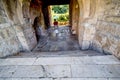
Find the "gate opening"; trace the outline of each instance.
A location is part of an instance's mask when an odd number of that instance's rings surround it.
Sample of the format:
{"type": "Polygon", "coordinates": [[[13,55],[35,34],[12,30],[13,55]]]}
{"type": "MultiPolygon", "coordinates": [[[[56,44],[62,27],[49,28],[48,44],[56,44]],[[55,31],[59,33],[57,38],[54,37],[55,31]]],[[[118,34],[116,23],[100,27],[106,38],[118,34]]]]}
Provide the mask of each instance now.
{"type": "Polygon", "coordinates": [[[50,5],[50,16],[51,20],[50,18],[51,24],[51,26],[53,26],[54,20],[58,21],[58,26],[69,26],[69,18],[70,20],[69,13],[69,5],[50,5]]]}

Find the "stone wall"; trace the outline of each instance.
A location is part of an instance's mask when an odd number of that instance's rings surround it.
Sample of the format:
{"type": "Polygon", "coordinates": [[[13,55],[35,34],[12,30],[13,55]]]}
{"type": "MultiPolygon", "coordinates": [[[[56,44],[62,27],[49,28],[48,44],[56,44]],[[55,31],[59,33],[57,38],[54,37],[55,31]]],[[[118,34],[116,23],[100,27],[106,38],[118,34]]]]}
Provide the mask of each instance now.
{"type": "MultiPolygon", "coordinates": [[[[117,57],[120,58],[120,31],[120,0],[77,0],[79,4],[80,10],[80,17],[79,15],[75,15],[75,16],[79,16],[79,31],[79,43],[82,50],[92,49],[94,50],[108,54],[113,54],[117,57]]],[[[73,10],[74,12],[76,11],[74,10],[73,10]]]]}
{"type": "MultiPolygon", "coordinates": [[[[35,22],[31,20],[33,20],[31,17],[30,10],[30,6],[31,0],[23,0],[22,3],[22,8],[23,18],[25,22],[23,25],[23,27],[22,27],[25,38],[28,46],[28,49],[31,50],[37,45],[37,39],[36,41],[35,31],[33,27],[33,22],[35,22]]],[[[37,15],[36,14],[36,16],[37,16],[37,15]]]]}
{"type": "Polygon", "coordinates": [[[41,27],[45,28],[44,19],[42,11],[42,2],[39,0],[0,0],[0,57],[2,57],[10,55],[15,54],[21,51],[31,51],[37,44],[37,42],[34,27],[33,29],[33,25],[35,17],[39,16],[40,20],[39,24],[40,24],[41,27]]]}
{"type": "MultiPolygon", "coordinates": [[[[32,29],[32,24],[30,23],[29,16],[26,17],[25,14],[23,16],[22,5],[24,4],[25,0],[0,0],[0,57],[2,57],[10,55],[15,54],[21,51],[29,51],[33,49],[36,45],[37,43],[35,33],[33,27],[32,29]]],[[[28,0],[26,0],[26,1],[30,1],[28,0]]],[[[29,3],[30,5],[30,2],[29,3]]]]}
{"type": "Polygon", "coordinates": [[[0,0],[0,57],[7,56],[7,55],[11,55],[11,52],[13,54],[19,52],[21,47],[22,46],[18,44],[19,42],[18,38],[17,38],[14,26],[13,26],[8,18],[8,15],[7,15],[5,10],[3,6],[4,6],[2,0],[0,0]]]}
{"type": "Polygon", "coordinates": [[[81,49],[84,50],[91,49],[91,46],[92,42],[95,32],[95,26],[97,22],[97,19],[95,14],[96,6],[97,5],[96,2],[98,0],[77,0],[75,1],[79,3],[75,5],[71,5],[76,7],[72,10],[72,13],[75,13],[72,19],[75,19],[73,18],[76,17],[76,18],[75,22],[74,20],[72,20],[72,26],[73,28],[76,27],[77,32],[76,30],[77,33],[78,31],[78,38],[81,49]],[[80,13],[76,14],[76,10],[77,6],[79,10],[79,12],[80,13]],[[76,21],[78,23],[75,27],[76,22],[75,24],[76,21]]]}
{"type": "Polygon", "coordinates": [[[112,54],[113,54],[118,57],[120,58],[120,0],[104,0],[104,2],[101,2],[101,10],[102,14],[98,17],[98,19],[96,27],[96,31],[95,36],[93,40],[93,49],[97,50],[101,52],[112,54]]]}

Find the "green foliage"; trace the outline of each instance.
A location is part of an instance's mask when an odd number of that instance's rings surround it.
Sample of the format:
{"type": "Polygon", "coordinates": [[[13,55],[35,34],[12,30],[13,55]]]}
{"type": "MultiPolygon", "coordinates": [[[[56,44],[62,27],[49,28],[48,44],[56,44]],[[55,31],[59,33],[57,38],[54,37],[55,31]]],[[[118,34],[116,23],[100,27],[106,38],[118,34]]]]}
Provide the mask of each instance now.
{"type": "Polygon", "coordinates": [[[53,9],[54,13],[59,14],[63,14],[68,12],[69,10],[69,5],[56,5],[52,6],[52,11],[53,9]]]}
{"type": "Polygon", "coordinates": [[[57,20],[61,22],[62,21],[69,21],[69,15],[60,15],[58,19],[57,20]]]}

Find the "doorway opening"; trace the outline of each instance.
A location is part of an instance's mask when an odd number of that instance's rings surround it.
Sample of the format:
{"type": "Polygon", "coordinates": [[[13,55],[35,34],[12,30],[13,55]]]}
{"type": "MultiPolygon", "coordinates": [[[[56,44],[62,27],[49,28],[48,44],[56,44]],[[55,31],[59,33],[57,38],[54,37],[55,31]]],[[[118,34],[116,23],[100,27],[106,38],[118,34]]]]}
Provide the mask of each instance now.
{"type": "Polygon", "coordinates": [[[63,5],[50,5],[50,17],[51,25],[52,27],[55,19],[58,23],[58,26],[61,26],[59,27],[64,26],[69,26],[69,17],[70,19],[69,14],[69,5],[67,4],[63,5]]]}

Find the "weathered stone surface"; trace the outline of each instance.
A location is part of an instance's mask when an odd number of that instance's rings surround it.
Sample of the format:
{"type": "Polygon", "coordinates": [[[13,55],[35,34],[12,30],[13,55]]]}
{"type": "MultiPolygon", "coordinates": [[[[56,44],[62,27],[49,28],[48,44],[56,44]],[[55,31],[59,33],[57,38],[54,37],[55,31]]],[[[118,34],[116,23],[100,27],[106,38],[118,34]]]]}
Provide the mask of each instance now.
{"type": "Polygon", "coordinates": [[[114,69],[118,69],[120,66],[120,65],[116,65],[116,67],[112,65],[84,65],[86,66],[82,65],[73,65],[72,67],[71,65],[72,71],[72,76],[75,77],[119,77],[120,73],[119,75],[119,70],[117,71],[112,70],[114,69]]]}
{"type": "Polygon", "coordinates": [[[10,77],[45,77],[45,74],[43,68],[40,66],[18,66],[14,67],[14,66],[12,67],[17,69],[16,70],[12,76],[10,77]]]}
{"type": "Polygon", "coordinates": [[[90,48],[90,46],[91,42],[86,40],[87,41],[83,41],[81,49],[84,50],[86,50],[90,48]]]}
{"type": "Polygon", "coordinates": [[[26,28],[24,28],[23,32],[28,46],[30,51],[31,50],[37,45],[36,35],[34,31],[34,30],[30,24],[24,26],[26,26],[26,28]]]}
{"type": "Polygon", "coordinates": [[[3,60],[4,59],[0,59],[0,65],[33,65],[34,61],[35,63],[36,58],[10,58],[3,60]]]}
{"type": "MultiPolygon", "coordinates": [[[[109,55],[105,55],[103,56],[88,56],[64,57],[54,57],[56,56],[50,57],[39,57],[39,62],[37,59],[37,57],[31,58],[23,58],[21,57],[17,58],[17,56],[13,58],[8,58],[0,59],[0,80],[36,80],[119,80],[120,78],[120,61],[116,59],[113,55],[107,56],[109,55]],[[37,65],[35,64],[34,63],[38,62],[39,64],[37,65]]],[[[93,54],[90,52],[89,52],[89,53],[93,54]]],[[[36,53],[32,54],[33,55],[36,53]]]]}
{"type": "Polygon", "coordinates": [[[72,58],[67,57],[57,58],[51,57],[53,58],[49,57],[47,58],[38,58],[34,63],[34,65],[42,65],[40,64],[44,65],[48,65],[53,64],[54,65],[58,64],[59,65],[68,63],[66,64],[72,64],[72,58]],[[53,61],[54,61],[54,62],[53,63],[53,61]]]}
{"type": "Polygon", "coordinates": [[[6,19],[4,17],[0,16],[0,23],[6,23],[6,19]]]}
{"type": "Polygon", "coordinates": [[[0,78],[0,80],[54,80],[51,78],[0,78]]]}
{"type": "Polygon", "coordinates": [[[71,77],[71,73],[70,66],[68,65],[57,65],[53,66],[49,65],[44,67],[46,72],[47,77],[52,77],[54,78],[59,77],[57,78],[62,77],[71,77]]]}
{"type": "MultiPolygon", "coordinates": [[[[119,12],[118,8],[120,7],[119,4],[120,2],[116,0],[115,1],[111,0],[106,0],[108,1],[104,1],[104,6],[105,4],[104,9],[103,20],[101,15],[101,18],[98,18],[102,21],[98,21],[99,23],[97,26],[96,31],[95,35],[96,34],[94,39],[97,41],[98,41],[99,45],[98,46],[102,48],[101,51],[102,49],[104,53],[108,53],[113,54],[119,57],[118,54],[119,56],[119,50],[117,46],[118,46],[119,42],[118,42],[120,38],[119,35],[120,35],[119,28],[120,30],[119,26],[118,28],[120,20],[119,17],[119,12]]],[[[93,42],[94,44],[94,41],[93,42]]]]}
{"type": "Polygon", "coordinates": [[[0,1],[0,24],[3,24],[7,22],[6,17],[6,16],[3,6],[2,1],[0,1]]]}
{"type": "Polygon", "coordinates": [[[18,12],[15,12],[15,15],[14,12],[16,9],[21,10],[18,8],[20,8],[19,5],[19,1],[16,3],[18,4],[15,10],[15,6],[13,5],[15,5],[13,0],[6,2],[6,0],[0,0],[0,45],[1,43],[0,48],[0,57],[2,57],[14,54],[19,52],[20,50],[20,44],[16,34],[17,31],[15,31],[14,24],[18,23],[19,22],[17,18],[19,18],[20,20],[20,15],[22,14],[19,14],[20,12],[18,13],[19,15],[18,17],[16,17],[17,13],[18,12]],[[12,19],[13,21],[13,22],[11,21],[12,19]],[[14,15],[12,15],[13,13],[14,15]],[[16,23],[13,23],[14,22],[16,23]]]}
{"type": "Polygon", "coordinates": [[[5,42],[0,42],[0,46],[2,47],[0,48],[0,55],[1,57],[5,56],[5,53],[9,53],[9,50],[6,49],[6,47],[7,46],[5,42]],[[5,51],[6,51],[6,52],[5,51]],[[4,53],[5,52],[5,53],[4,53]]]}
{"type": "Polygon", "coordinates": [[[0,78],[0,80],[119,80],[119,78],[0,78]]]}
{"type": "Polygon", "coordinates": [[[70,52],[66,52],[62,54],[61,55],[64,55],[65,56],[66,53],[67,56],[65,57],[61,56],[60,57],[60,53],[57,52],[56,55],[54,55],[55,53],[52,54],[52,56],[49,56],[47,55],[52,53],[47,53],[49,54],[45,53],[41,54],[40,56],[35,56],[33,55],[38,55],[41,53],[35,54],[35,53],[33,54],[27,53],[22,56],[21,55],[23,54],[18,54],[18,56],[13,56],[10,58],[4,59],[0,59],[0,65],[4,66],[5,65],[37,65],[35,66],[40,65],[67,65],[65,64],[72,65],[76,64],[83,65],[81,64],[87,65],[85,64],[94,65],[105,65],[109,64],[113,65],[111,64],[117,65],[115,64],[120,64],[120,61],[113,56],[110,55],[104,56],[97,53],[95,54],[94,52],[90,51],[86,52],[81,52],[79,53],[71,52],[71,55],[70,52]],[[32,57],[30,58],[25,58],[27,57],[32,57]],[[43,55],[44,58],[42,58],[42,55],[43,55]],[[78,56],[82,56],[83,57],[78,57],[78,56]],[[96,56],[99,55],[101,56],[96,56]],[[72,57],[67,57],[70,56],[72,57]],[[90,54],[92,55],[89,55],[90,54]],[[86,56],[87,55],[89,56],[86,56]],[[20,58],[21,57],[23,58],[20,58]],[[39,58],[36,58],[37,57],[39,58]]]}
{"type": "Polygon", "coordinates": [[[12,77],[12,76],[16,69],[16,67],[10,66],[0,66],[0,77],[4,77],[2,78],[7,77],[12,77]]]}
{"type": "Polygon", "coordinates": [[[57,80],[107,80],[107,78],[62,78],[60,79],[54,79],[57,80]]]}
{"type": "Polygon", "coordinates": [[[9,55],[17,53],[19,50],[19,46],[18,41],[16,37],[13,37],[13,35],[9,34],[10,36],[2,41],[0,41],[0,45],[1,43],[0,48],[1,46],[0,50],[1,56],[0,57],[8,56],[9,55]]]}
{"type": "Polygon", "coordinates": [[[118,46],[120,38],[120,20],[119,15],[120,17],[120,1],[118,0],[101,0],[103,1],[97,0],[88,0],[90,1],[82,0],[77,0],[78,2],[78,4],[74,3],[71,1],[71,6],[72,4],[71,11],[71,15],[73,20],[72,21],[72,28],[77,28],[76,23],[78,23],[73,21],[77,19],[76,17],[78,17],[79,21],[77,21],[81,24],[78,24],[79,28],[78,27],[79,33],[79,42],[81,49],[85,49],[83,50],[90,49],[97,50],[97,51],[106,53],[107,54],[114,54],[114,55],[119,57],[119,52],[120,52],[117,46],[118,46]],[[75,8],[79,8],[79,12],[75,11],[78,10],[75,8]],[[81,14],[76,14],[79,13],[81,14]]]}

